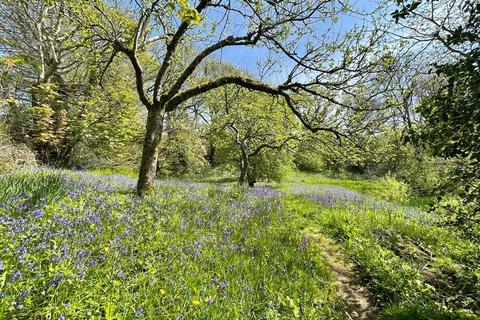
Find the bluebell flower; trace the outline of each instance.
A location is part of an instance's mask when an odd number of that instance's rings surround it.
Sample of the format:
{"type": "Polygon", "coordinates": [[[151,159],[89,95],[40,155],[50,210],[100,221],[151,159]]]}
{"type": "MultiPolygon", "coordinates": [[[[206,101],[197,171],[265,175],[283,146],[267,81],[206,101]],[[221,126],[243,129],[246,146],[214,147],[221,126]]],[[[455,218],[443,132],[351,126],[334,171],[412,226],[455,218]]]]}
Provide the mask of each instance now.
{"type": "Polygon", "coordinates": [[[54,288],[58,287],[62,282],[64,275],[63,273],[56,273],[49,282],[47,286],[47,288],[53,287],[54,288]]]}
{"type": "Polygon", "coordinates": [[[41,209],[35,209],[31,214],[33,218],[37,219],[42,217],[44,215],[44,211],[41,209]]]}
{"type": "Polygon", "coordinates": [[[221,282],[219,286],[219,288],[223,290],[227,288],[229,285],[228,281],[224,281],[226,282],[221,282]]]}
{"type": "Polygon", "coordinates": [[[24,278],[23,277],[22,273],[17,269],[13,272],[13,273],[11,278],[13,282],[14,281],[20,279],[24,278]]]}
{"type": "Polygon", "coordinates": [[[17,305],[21,305],[23,301],[28,295],[29,294],[28,290],[25,290],[23,291],[17,296],[16,301],[17,305]]]}
{"type": "Polygon", "coordinates": [[[143,307],[139,307],[141,308],[136,309],[134,313],[135,317],[139,317],[143,315],[144,311],[143,307]]]}

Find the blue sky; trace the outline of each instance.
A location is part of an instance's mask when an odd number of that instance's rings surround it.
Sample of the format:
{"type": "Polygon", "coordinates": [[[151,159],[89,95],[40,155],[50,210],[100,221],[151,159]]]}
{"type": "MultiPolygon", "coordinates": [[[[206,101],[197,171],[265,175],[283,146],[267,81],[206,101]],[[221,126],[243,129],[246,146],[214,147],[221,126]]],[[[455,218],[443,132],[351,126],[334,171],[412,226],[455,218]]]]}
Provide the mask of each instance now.
{"type": "MultiPolygon", "coordinates": [[[[235,65],[239,68],[252,74],[258,75],[258,67],[257,62],[267,59],[269,56],[269,50],[264,47],[254,47],[256,48],[241,46],[229,47],[223,49],[215,54],[217,58],[223,61],[229,62],[235,65]]],[[[335,27],[336,32],[344,32],[351,29],[354,25],[365,23],[365,19],[358,15],[341,15],[338,22],[335,27]]],[[[353,7],[357,8],[361,11],[371,12],[376,6],[379,0],[358,0],[352,2],[353,7]]],[[[288,72],[288,66],[291,64],[286,57],[276,56],[275,58],[283,67],[283,71],[288,72]]],[[[277,82],[282,81],[283,75],[280,73],[276,75],[272,75],[270,81],[277,82]]],[[[208,19],[216,20],[219,16],[215,16],[215,13],[210,13],[208,19]]],[[[314,27],[320,31],[321,26],[319,25],[314,27]]],[[[240,22],[234,19],[232,23],[240,22]]]]}

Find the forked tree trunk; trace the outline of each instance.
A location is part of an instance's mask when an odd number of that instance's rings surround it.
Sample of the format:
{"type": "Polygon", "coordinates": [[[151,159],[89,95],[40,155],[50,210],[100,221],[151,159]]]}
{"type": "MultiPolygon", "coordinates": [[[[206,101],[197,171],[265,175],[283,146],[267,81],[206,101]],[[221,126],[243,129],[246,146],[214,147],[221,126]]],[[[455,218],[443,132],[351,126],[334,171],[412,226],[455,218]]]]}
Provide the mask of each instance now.
{"type": "Polygon", "coordinates": [[[158,154],[163,128],[163,112],[159,110],[149,110],[148,112],[145,137],[143,148],[141,163],[137,187],[137,196],[142,197],[153,191],[156,174],[158,154]]]}

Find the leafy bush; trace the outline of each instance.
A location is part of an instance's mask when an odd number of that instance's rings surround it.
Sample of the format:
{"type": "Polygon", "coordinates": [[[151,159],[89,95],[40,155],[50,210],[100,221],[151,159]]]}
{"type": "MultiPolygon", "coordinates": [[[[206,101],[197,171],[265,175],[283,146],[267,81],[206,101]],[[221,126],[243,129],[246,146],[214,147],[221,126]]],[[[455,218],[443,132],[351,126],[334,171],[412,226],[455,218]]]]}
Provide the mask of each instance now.
{"type": "Polygon", "coordinates": [[[388,202],[395,203],[402,203],[406,202],[409,198],[410,192],[409,187],[406,183],[397,180],[393,177],[389,175],[379,178],[377,189],[378,187],[378,197],[388,202]]]}
{"type": "Polygon", "coordinates": [[[297,169],[301,171],[315,173],[319,173],[324,171],[324,164],[320,156],[309,153],[308,154],[302,153],[304,154],[300,154],[296,155],[295,160],[295,164],[297,169]]]}
{"type": "Polygon", "coordinates": [[[408,184],[412,192],[421,196],[430,196],[439,194],[446,185],[450,184],[449,173],[455,167],[455,162],[432,156],[430,151],[402,140],[402,134],[394,129],[375,136],[357,136],[358,142],[364,148],[358,148],[358,146],[348,141],[340,145],[330,137],[321,135],[308,138],[300,144],[295,157],[295,163],[300,170],[312,172],[331,172],[337,176],[347,173],[361,175],[368,178],[382,177],[391,173],[395,178],[408,184]]]}
{"type": "Polygon", "coordinates": [[[143,119],[135,103],[135,98],[130,90],[120,91],[113,96],[111,101],[100,93],[93,100],[81,101],[85,104],[86,112],[83,108],[69,112],[69,129],[64,150],[69,150],[65,154],[59,165],[82,169],[119,169],[136,170],[139,166],[142,147],[143,119]],[[106,117],[104,108],[109,110],[106,117]]]}
{"type": "Polygon", "coordinates": [[[68,167],[84,170],[123,170],[127,171],[138,170],[141,157],[141,147],[140,143],[125,144],[120,147],[113,149],[103,149],[98,145],[92,144],[90,145],[82,142],[77,144],[72,150],[69,159],[68,167]]]}
{"type": "MultiPolygon", "coordinates": [[[[321,135],[321,133],[315,135],[307,135],[299,144],[295,151],[294,158],[294,162],[298,170],[306,172],[317,173],[324,172],[327,168],[325,161],[324,153],[324,148],[323,144],[318,143],[317,137],[321,135]]],[[[325,139],[329,138],[327,136],[325,139]]]]}
{"type": "Polygon", "coordinates": [[[292,161],[292,157],[284,150],[268,150],[266,149],[261,152],[255,157],[251,159],[251,163],[248,175],[256,181],[258,180],[269,181],[281,181],[291,173],[293,165],[292,161]]]}
{"type": "MultiPolygon", "coordinates": [[[[131,87],[130,77],[121,60],[112,62],[109,69],[104,75],[102,88],[91,84],[87,81],[82,83],[82,90],[70,90],[68,94],[64,94],[65,86],[56,81],[30,86],[29,82],[22,82],[26,87],[19,92],[28,92],[29,99],[22,98],[6,108],[2,116],[9,125],[12,137],[15,142],[22,142],[35,150],[38,161],[51,166],[73,167],[86,169],[112,167],[136,167],[136,160],[140,158],[143,132],[143,122],[142,115],[137,105],[136,91],[131,87]]],[[[97,72],[93,70],[85,70],[85,80],[97,72]]],[[[22,95],[26,93],[16,93],[22,95]]]]}
{"type": "Polygon", "coordinates": [[[432,209],[439,217],[441,225],[449,226],[461,232],[463,236],[469,239],[480,243],[480,207],[479,200],[480,180],[472,181],[470,186],[474,191],[463,189],[458,194],[450,195],[443,197],[432,209]]]}
{"type": "Polygon", "coordinates": [[[33,167],[37,165],[34,153],[24,144],[5,144],[0,141],[0,172],[3,172],[18,169],[25,167],[33,167]]]}
{"type": "Polygon", "coordinates": [[[197,174],[207,168],[208,164],[206,158],[207,151],[205,141],[189,120],[185,119],[176,119],[170,123],[170,127],[163,140],[160,147],[158,163],[159,163],[158,171],[160,175],[167,176],[177,176],[197,174]]]}
{"type": "Polygon", "coordinates": [[[410,186],[413,193],[424,196],[438,195],[444,189],[451,186],[452,182],[449,178],[451,172],[455,166],[455,162],[436,157],[432,157],[425,151],[418,155],[414,155],[413,149],[410,154],[395,172],[395,177],[400,180],[405,182],[410,186]]]}

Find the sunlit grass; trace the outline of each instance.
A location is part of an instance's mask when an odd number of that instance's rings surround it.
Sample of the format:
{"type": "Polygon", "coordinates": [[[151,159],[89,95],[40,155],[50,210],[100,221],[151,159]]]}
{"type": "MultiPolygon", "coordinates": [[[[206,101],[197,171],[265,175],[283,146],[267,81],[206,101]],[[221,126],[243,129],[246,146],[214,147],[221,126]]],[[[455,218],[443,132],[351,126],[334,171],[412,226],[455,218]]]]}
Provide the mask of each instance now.
{"type": "Polygon", "coordinates": [[[342,319],[344,305],[334,293],[332,276],[321,257],[318,245],[302,247],[301,226],[283,208],[283,195],[277,191],[263,188],[248,190],[234,187],[178,182],[159,182],[156,193],[143,200],[136,199],[133,194],[135,179],[117,175],[100,176],[84,173],[69,174],[59,173],[69,184],[67,195],[57,201],[39,206],[34,210],[27,207],[17,210],[17,204],[23,201],[22,195],[12,203],[2,205],[0,209],[0,246],[2,253],[0,260],[0,319],[133,319],[295,319],[342,319]]]}
{"type": "Polygon", "coordinates": [[[336,178],[328,177],[322,174],[318,173],[312,173],[296,172],[285,182],[297,183],[301,183],[311,185],[328,185],[344,187],[344,188],[361,193],[365,195],[375,197],[381,191],[376,180],[370,180],[358,177],[354,179],[350,177],[346,179],[340,178],[336,178]]]}
{"type": "MultiPolygon", "coordinates": [[[[349,175],[345,177],[340,176],[336,178],[319,173],[306,173],[297,171],[287,179],[284,183],[280,184],[280,188],[286,184],[291,183],[299,183],[309,185],[326,185],[342,187],[359,193],[378,200],[382,200],[384,190],[384,186],[380,183],[378,179],[365,179],[364,177],[349,175]]],[[[429,196],[424,196],[412,195],[404,205],[417,208],[426,209],[435,202],[435,197],[429,196]]]]}
{"type": "Polygon", "coordinates": [[[237,187],[234,183],[224,184],[173,180],[157,182],[157,192],[142,201],[134,197],[136,179],[113,171],[100,171],[102,175],[84,172],[52,171],[31,171],[0,176],[0,233],[0,319],[26,318],[53,319],[160,319],[345,319],[345,304],[337,295],[332,274],[322,256],[322,244],[304,240],[312,230],[334,240],[345,256],[355,267],[356,280],[368,289],[380,319],[475,319],[474,312],[479,310],[480,250],[477,245],[435,224],[435,217],[424,212],[422,199],[413,199],[401,205],[377,200],[373,191],[379,188],[376,180],[337,180],[317,175],[303,174],[275,187],[281,191],[263,187],[253,189],[237,187]],[[419,203],[414,210],[409,203],[419,203]],[[359,190],[371,190],[362,195],[359,190]]]}
{"type": "Polygon", "coordinates": [[[350,260],[357,268],[357,280],[368,288],[373,295],[372,299],[378,303],[380,308],[379,317],[385,319],[477,319],[473,312],[480,308],[480,295],[477,289],[480,284],[480,250],[476,244],[463,239],[458,235],[436,225],[429,219],[416,215],[406,215],[401,207],[393,212],[385,208],[373,209],[360,203],[349,206],[326,205],[318,202],[314,199],[291,195],[286,203],[286,209],[297,213],[303,217],[305,225],[314,225],[320,231],[334,239],[339,243],[350,260]]]}
{"type": "Polygon", "coordinates": [[[117,169],[104,168],[100,169],[95,169],[89,170],[89,172],[100,175],[116,175],[114,174],[123,175],[129,177],[134,178],[138,177],[138,172],[130,169],[117,169]]]}

